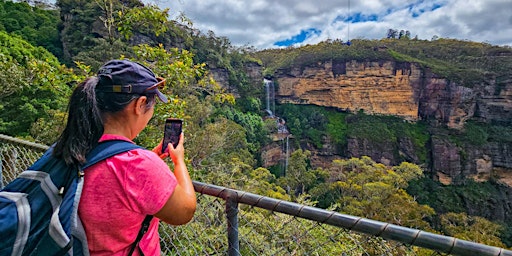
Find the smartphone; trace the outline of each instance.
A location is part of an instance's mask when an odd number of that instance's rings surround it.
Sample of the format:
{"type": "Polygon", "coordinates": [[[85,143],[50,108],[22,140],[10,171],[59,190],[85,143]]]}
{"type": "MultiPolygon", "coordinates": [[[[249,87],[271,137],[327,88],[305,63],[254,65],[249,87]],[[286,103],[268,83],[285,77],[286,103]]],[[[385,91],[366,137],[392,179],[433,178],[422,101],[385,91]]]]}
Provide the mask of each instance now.
{"type": "Polygon", "coordinates": [[[167,118],[165,122],[164,133],[164,138],[162,148],[162,153],[165,153],[167,149],[168,143],[172,143],[172,145],[176,148],[179,142],[180,135],[182,132],[182,128],[183,120],[175,118],[167,118]]]}

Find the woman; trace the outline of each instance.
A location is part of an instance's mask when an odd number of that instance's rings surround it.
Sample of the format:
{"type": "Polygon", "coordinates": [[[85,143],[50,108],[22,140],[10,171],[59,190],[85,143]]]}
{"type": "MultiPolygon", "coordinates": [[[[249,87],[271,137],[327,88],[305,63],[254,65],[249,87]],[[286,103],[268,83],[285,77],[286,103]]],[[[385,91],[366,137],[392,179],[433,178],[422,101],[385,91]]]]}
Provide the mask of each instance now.
{"type": "MultiPolygon", "coordinates": [[[[183,132],[180,136],[180,141],[175,149],[170,143],[166,152],[161,155],[162,142],[151,151],[144,149],[136,149],[113,156],[90,167],[85,170],[84,184],[78,212],[86,233],[90,255],[129,255],[144,220],[147,215],[154,215],[148,230],[137,245],[139,249],[134,251],[134,255],[160,255],[158,228],[159,219],[169,224],[180,225],[189,222],[193,216],[196,206],[195,192],[184,161],[183,132]],[[169,156],[173,160],[175,172],[171,172],[168,166],[162,159],[169,156]]],[[[88,78],[75,89],[70,99],[68,122],[63,132],[56,143],[54,151],[55,156],[63,158],[68,165],[79,165],[84,163],[87,155],[99,142],[110,140],[120,140],[131,141],[145,128],[152,116],[157,97],[163,102],[167,102],[167,98],[157,88],[166,81],[156,77],[150,69],[138,63],[125,60],[112,60],[102,66],[96,77],[88,78]]]]}

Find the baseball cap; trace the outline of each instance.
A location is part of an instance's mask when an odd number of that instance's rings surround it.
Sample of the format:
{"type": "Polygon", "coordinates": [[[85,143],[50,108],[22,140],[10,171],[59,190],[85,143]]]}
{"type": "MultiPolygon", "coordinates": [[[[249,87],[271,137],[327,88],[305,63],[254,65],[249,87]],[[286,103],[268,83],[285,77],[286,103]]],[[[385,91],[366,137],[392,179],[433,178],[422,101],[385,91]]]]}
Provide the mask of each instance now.
{"type": "Polygon", "coordinates": [[[99,83],[96,87],[96,90],[107,92],[135,94],[148,94],[155,93],[162,102],[167,103],[168,101],[167,97],[157,89],[164,87],[165,83],[165,79],[156,76],[150,69],[139,63],[127,60],[111,60],[101,66],[98,72],[99,83]]]}

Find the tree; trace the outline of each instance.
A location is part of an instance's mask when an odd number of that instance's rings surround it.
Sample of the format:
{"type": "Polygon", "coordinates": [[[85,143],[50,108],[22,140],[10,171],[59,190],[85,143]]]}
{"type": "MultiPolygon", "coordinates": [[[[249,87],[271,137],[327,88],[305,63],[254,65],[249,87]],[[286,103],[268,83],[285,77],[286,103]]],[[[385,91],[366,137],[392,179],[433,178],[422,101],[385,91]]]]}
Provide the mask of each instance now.
{"type": "MultiPolygon", "coordinates": [[[[107,12],[107,16],[104,21],[108,28],[112,27],[115,23],[115,26],[121,35],[127,40],[131,38],[135,32],[146,34],[153,34],[157,36],[167,31],[169,27],[168,13],[169,9],[160,10],[157,6],[152,5],[142,6],[143,7],[129,8],[125,9],[118,12],[118,21],[115,20],[111,12],[107,12]]],[[[104,9],[111,11],[112,7],[104,9]]],[[[112,6],[111,2],[109,6],[112,6]]]]}
{"type": "Polygon", "coordinates": [[[316,185],[325,181],[326,176],[327,178],[327,173],[320,169],[312,170],[308,163],[311,152],[306,150],[298,149],[291,154],[285,175],[277,180],[277,184],[286,189],[287,192],[294,198],[302,194],[308,193],[308,191],[316,185]]]}
{"type": "Polygon", "coordinates": [[[394,29],[388,29],[387,35],[386,38],[393,39],[395,39],[397,36],[398,31],[394,29]]]}
{"type": "MultiPolygon", "coordinates": [[[[45,120],[53,120],[65,110],[67,97],[71,91],[68,84],[79,79],[71,70],[60,64],[58,60],[50,53],[41,47],[35,47],[22,39],[0,32],[0,77],[6,77],[0,85],[4,88],[0,103],[0,132],[13,136],[20,136],[29,139],[50,144],[56,139],[52,134],[45,135],[38,133],[31,133],[31,127],[45,120]]],[[[57,132],[60,127],[46,127],[51,130],[57,132]]]]}
{"type": "MultiPolygon", "coordinates": [[[[422,171],[418,166],[408,163],[403,163],[399,166],[388,168],[381,164],[375,162],[368,157],[354,158],[346,160],[337,160],[333,161],[333,166],[329,171],[332,183],[320,187],[311,192],[314,199],[330,200],[332,205],[337,205],[339,211],[349,214],[392,223],[399,225],[426,230],[432,230],[427,220],[434,214],[434,210],[428,206],[418,204],[405,190],[410,180],[418,178],[422,175],[422,171]]],[[[325,206],[325,202],[321,203],[325,206]]]]}
{"type": "Polygon", "coordinates": [[[476,216],[471,216],[465,213],[456,213],[451,212],[440,215],[440,219],[441,229],[446,235],[455,237],[461,239],[498,247],[507,248],[501,241],[499,237],[504,228],[500,225],[492,222],[484,218],[476,216]]]}
{"type": "Polygon", "coordinates": [[[62,46],[60,42],[57,27],[59,20],[58,10],[51,8],[43,4],[38,4],[37,1],[25,1],[21,2],[5,1],[0,1],[0,28],[12,34],[18,35],[25,40],[36,46],[42,46],[54,54],[58,58],[62,56],[62,46]]]}
{"type": "Polygon", "coordinates": [[[28,80],[25,74],[25,69],[18,64],[11,56],[0,53],[0,88],[3,88],[0,92],[0,99],[7,97],[15,93],[28,86],[28,80]]]}

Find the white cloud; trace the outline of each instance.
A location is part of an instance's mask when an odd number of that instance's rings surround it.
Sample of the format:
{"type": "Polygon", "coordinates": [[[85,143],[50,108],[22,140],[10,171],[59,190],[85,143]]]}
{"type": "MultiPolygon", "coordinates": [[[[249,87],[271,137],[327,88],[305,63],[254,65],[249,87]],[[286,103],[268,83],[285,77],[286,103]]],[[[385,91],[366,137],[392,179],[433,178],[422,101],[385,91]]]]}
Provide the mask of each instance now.
{"type": "Polygon", "coordinates": [[[352,38],[380,39],[385,37],[388,29],[409,30],[412,36],[429,40],[434,36],[512,46],[512,16],[510,0],[409,0],[405,1],[381,0],[351,1],[349,6],[349,0],[342,1],[326,0],[321,1],[313,0],[284,0],[280,1],[260,0],[247,1],[235,0],[188,0],[168,1],[148,0],[144,2],[155,3],[161,7],[169,7],[172,16],[182,12],[194,22],[194,27],[204,32],[211,30],[218,36],[225,36],[236,46],[249,45],[261,49],[275,47],[273,43],[292,38],[306,30],[315,29],[323,32],[307,39],[302,43],[315,43],[329,38],[346,40],[348,35],[352,38]],[[372,17],[372,20],[348,24],[342,20],[349,15],[353,17],[358,14],[365,17],[372,17]]]}

